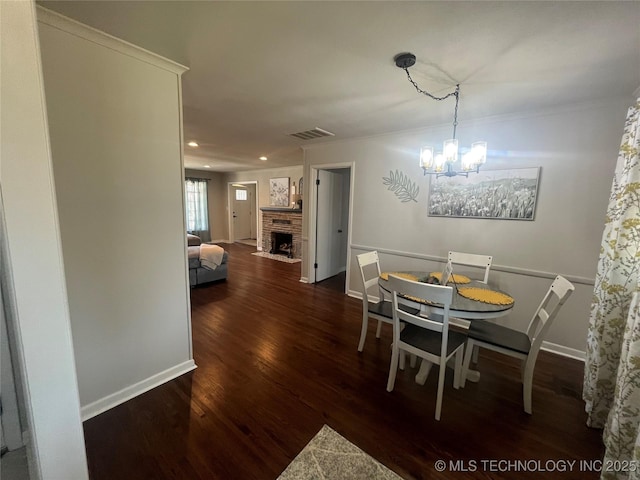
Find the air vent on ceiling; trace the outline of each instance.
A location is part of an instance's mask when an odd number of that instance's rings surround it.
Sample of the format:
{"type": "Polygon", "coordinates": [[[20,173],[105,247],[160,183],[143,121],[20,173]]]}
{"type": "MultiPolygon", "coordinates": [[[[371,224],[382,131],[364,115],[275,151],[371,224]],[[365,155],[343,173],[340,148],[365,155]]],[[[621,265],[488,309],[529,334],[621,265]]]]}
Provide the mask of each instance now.
{"type": "Polygon", "coordinates": [[[314,129],[296,133],[290,134],[288,135],[304,140],[308,140],[316,138],[331,136],[335,136],[335,134],[317,127],[314,129]]]}

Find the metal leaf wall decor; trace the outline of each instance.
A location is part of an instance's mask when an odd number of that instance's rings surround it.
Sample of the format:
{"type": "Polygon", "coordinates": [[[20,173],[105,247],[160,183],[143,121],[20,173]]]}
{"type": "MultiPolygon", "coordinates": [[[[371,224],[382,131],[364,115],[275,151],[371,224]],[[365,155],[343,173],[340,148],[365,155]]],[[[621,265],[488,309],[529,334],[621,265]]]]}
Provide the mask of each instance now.
{"type": "Polygon", "coordinates": [[[390,171],[390,177],[383,177],[383,184],[388,186],[388,190],[392,191],[400,200],[403,203],[411,201],[417,202],[417,197],[419,193],[419,186],[410,181],[409,177],[405,175],[397,170],[394,172],[390,171]]]}

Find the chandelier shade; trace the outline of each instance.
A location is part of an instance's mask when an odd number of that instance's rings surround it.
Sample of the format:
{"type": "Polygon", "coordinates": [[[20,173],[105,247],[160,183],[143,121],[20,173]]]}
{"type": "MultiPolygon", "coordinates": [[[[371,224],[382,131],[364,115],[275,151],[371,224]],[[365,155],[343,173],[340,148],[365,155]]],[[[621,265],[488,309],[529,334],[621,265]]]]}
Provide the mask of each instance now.
{"type": "Polygon", "coordinates": [[[403,69],[406,73],[408,79],[418,92],[436,101],[441,101],[451,97],[455,97],[455,103],[452,138],[444,141],[442,150],[436,152],[433,146],[423,146],[420,151],[419,165],[422,169],[424,175],[431,174],[437,177],[444,176],[450,177],[458,175],[468,176],[472,172],[478,173],[481,165],[485,164],[487,157],[487,142],[483,141],[475,142],[461,154],[456,136],[456,131],[458,123],[458,112],[460,87],[458,83],[454,91],[440,98],[420,88],[412,78],[408,69],[416,63],[416,56],[410,53],[401,53],[394,57],[396,66],[403,69]]]}

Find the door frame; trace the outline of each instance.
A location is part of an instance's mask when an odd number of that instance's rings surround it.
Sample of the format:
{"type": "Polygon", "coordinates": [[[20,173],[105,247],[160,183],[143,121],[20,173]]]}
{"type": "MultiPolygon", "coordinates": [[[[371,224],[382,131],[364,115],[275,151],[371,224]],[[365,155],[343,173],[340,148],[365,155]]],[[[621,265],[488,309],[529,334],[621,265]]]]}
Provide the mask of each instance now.
{"type": "Polygon", "coordinates": [[[351,252],[354,190],[355,180],[355,162],[343,162],[339,163],[310,165],[310,178],[308,183],[305,187],[309,193],[308,201],[309,205],[309,230],[308,249],[309,253],[308,264],[308,279],[309,283],[316,283],[316,269],[314,268],[316,253],[317,223],[316,221],[317,211],[317,200],[318,188],[316,182],[319,170],[350,169],[349,198],[349,205],[347,243],[345,294],[349,292],[351,264],[351,252]]]}
{"type": "Polygon", "coordinates": [[[255,185],[255,200],[254,198],[255,206],[255,225],[257,250],[262,250],[262,235],[260,221],[261,221],[259,213],[259,188],[258,181],[233,181],[227,183],[228,187],[227,204],[228,226],[228,243],[234,243],[235,239],[235,234],[233,224],[233,211],[232,207],[234,199],[233,194],[235,190],[233,186],[234,184],[241,185],[255,185]]]}

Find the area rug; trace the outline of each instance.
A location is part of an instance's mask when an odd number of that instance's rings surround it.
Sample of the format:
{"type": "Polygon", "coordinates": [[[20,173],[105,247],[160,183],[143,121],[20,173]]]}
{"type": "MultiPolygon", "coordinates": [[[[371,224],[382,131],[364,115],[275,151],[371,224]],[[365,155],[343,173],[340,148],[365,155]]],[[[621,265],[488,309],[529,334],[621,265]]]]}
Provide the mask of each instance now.
{"type": "Polygon", "coordinates": [[[278,478],[279,480],[403,480],[399,476],[374,459],[326,425],[324,426],[295,458],[278,478]]]}
{"type": "Polygon", "coordinates": [[[284,255],[278,255],[272,254],[265,252],[255,252],[251,254],[254,255],[279,261],[287,263],[296,263],[301,262],[301,259],[289,258],[284,255]]]}

